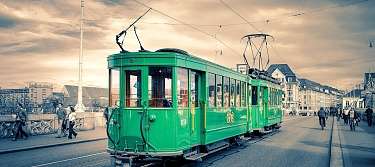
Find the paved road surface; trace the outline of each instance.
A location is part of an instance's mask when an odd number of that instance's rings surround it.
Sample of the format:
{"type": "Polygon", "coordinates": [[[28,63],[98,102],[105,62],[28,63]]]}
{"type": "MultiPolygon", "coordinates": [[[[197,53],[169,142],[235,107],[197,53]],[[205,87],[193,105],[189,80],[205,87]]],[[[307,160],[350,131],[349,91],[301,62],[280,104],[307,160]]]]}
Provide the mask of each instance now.
{"type": "Polygon", "coordinates": [[[0,155],[0,166],[18,167],[27,166],[34,166],[38,165],[45,166],[86,166],[84,167],[93,166],[105,166],[105,164],[110,164],[107,152],[105,154],[106,140],[102,140],[93,142],[60,146],[48,148],[44,148],[35,150],[25,151],[0,155]]]}
{"type": "Polygon", "coordinates": [[[341,141],[341,145],[343,153],[344,165],[346,167],[366,167],[375,166],[375,127],[368,127],[367,122],[363,121],[360,122],[358,127],[356,127],[356,131],[350,131],[350,127],[344,124],[342,119],[338,124],[339,133],[341,141]]]}
{"type": "Polygon", "coordinates": [[[306,117],[306,119],[301,119],[291,120],[285,123],[279,132],[260,141],[253,144],[249,142],[246,147],[231,150],[218,156],[214,156],[209,158],[202,163],[201,166],[234,167],[247,167],[252,166],[273,167],[271,166],[280,167],[291,167],[295,166],[302,167],[313,167],[317,166],[322,167],[329,166],[329,146],[331,132],[332,118],[328,119],[327,129],[323,131],[321,130],[316,117],[306,117]]]}
{"type": "MultiPolygon", "coordinates": [[[[280,132],[262,139],[255,139],[241,146],[222,151],[206,158],[203,162],[199,163],[192,162],[188,162],[183,166],[216,166],[221,167],[274,166],[289,166],[315,166],[324,167],[329,165],[329,144],[331,124],[331,117],[328,122],[328,130],[322,131],[319,127],[316,117],[305,117],[301,119],[291,119],[285,122],[280,132]]],[[[92,142],[54,147],[35,150],[6,154],[0,156],[0,166],[11,166],[13,167],[20,166],[82,166],[86,167],[91,166],[110,166],[109,154],[105,153],[106,140],[92,142]]]]}

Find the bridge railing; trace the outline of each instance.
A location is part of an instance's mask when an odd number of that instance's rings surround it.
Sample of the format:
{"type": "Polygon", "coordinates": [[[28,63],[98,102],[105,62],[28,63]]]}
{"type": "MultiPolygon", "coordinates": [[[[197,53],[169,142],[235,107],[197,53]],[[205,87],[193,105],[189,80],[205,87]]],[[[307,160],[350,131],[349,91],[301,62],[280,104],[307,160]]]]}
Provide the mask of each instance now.
{"type": "MultiPolygon", "coordinates": [[[[27,122],[25,127],[23,127],[25,131],[31,135],[42,135],[56,133],[59,128],[58,123],[57,114],[27,114],[27,122]]],[[[95,129],[96,123],[98,119],[101,120],[101,118],[98,118],[97,114],[89,112],[84,112],[82,113],[77,113],[76,123],[74,127],[77,131],[86,130],[90,130],[95,129]]],[[[6,138],[13,137],[15,133],[16,129],[16,115],[12,114],[13,115],[0,115],[0,138],[6,138]]]]}

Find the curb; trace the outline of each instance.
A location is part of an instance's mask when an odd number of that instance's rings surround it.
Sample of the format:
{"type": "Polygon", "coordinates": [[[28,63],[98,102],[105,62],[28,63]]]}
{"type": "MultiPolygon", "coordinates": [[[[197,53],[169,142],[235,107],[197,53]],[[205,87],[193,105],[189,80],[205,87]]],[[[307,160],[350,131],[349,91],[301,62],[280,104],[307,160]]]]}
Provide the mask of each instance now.
{"type": "MultiPolygon", "coordinates": [[[[332,131],[332,135],[330,149],[330,167],[340,167],[344,166],[342,149],[341,146],[341,142],[339,134],[337,124],[335,119],[334,121],[332,131]]],[[[334,119],[336,118],[335,116],[334,119]]]]}
{"type": "Polygon", "coordinates": [[[107,137],[101,137],[103,138],[98,138],[86,140],[80,140],[69,142],[53,143],[55,144],[40,145],[27,147],[19,148],[14,149],[0,150],[0,154],[4,154],[17,152],[24,151],[33,150],[35,149],[46,148],[58,146],[62,146],[66,145],[75,144],[83,143],[96,141],[103,140],[107,139],[107,137]]]}

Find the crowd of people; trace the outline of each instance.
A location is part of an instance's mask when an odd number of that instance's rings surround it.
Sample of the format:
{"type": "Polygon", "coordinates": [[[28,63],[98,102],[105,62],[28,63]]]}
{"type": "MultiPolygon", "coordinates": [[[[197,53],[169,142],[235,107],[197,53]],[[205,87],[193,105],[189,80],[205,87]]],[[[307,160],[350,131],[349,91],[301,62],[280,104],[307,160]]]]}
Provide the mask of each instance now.
{"type": "MultiPolygon", "coordinates": [[[[72,137],[76,138],[78,133],[74,130],[74,126],[76,122],[76,118],[77,116],[74,107],[71,106],[67,108],[63,108],[62,104],[60,102],[56,108],[56,112],[58,124],[57,134],[56,138],[59,138],[68,136],[68,139],[72,139],[72,137]]],[[[11,140],[15,141],[18,139],[27,139],[29,135],[28,130],[27,119],[27,115],[26,111],[22,105],[23,104],[18,104],[18,111],[16,114],[15,124],[13,132],[13,139],[11,140]]]]}
{"type": "Polygon", "coordinates": [[[363,113],[362,114],[354,109],[353,107],[347,107],[343,109],[338,109],[332,112],[333,111],[327,111],[326,109],[322,108],[318,111],[319,122],[323,129],[323,125],[325,128],[325,121],[327,118],[329,113],[337,116],[337,121],[341,121],[339,120],[342,119],[344,120],[344,124],[350,126],[350,129],[354,131],[355,131],[355,127],[358,126],[362,118],[362,120],[366,120],[369,127],[373,126],[373,110],[369,107],[367,107],[366,111],[363,113]]]}

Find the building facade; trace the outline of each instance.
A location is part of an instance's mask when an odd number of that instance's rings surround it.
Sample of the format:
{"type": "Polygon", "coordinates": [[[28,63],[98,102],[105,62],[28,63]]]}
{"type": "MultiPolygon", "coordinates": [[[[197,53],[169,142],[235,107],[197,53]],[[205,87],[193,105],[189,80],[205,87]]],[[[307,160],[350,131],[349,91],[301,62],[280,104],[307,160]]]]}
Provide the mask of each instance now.
{"type": "Polygon", "coordinates": [[[273,77],[280,81],[282,88],[284,92],[284,96],[283,105],[285,109],[285,113],[294,112],[298,113],[299,99],[298,100],[299,94],[299,84],[297,78],[295,74],[287,64],[272,64],[267,70],[268,73],[273,77]]]}
{"type": "Polygon", "coordinates": [[[49,83],[41,82],[29,82],[28,85],[28,87],[30,91],[29,96],[34,106],[34,108],[40,107],[45,101],[48,98],[52,96],[53,90],[53,85],[49,83]]]}
{"type": "Polygon", "coordinates": [[[299,111],[305,113],[313,113],[318,111],[321,107],[325,108],[338,107],[338,106],[340,102],[341,93],[342,92],[337,89],[328,86],[322,85],[316,82],[306,79],[300,78],[302,79],[298,79],[300,86],[300,93],[299,100],[300,102],[299,111]]]}
{"type": "Polygon", "coordinates": [[[364,73],[364,89],[362,93],[362,95],[365,101],[365,107],[368,107],[375,108],[375,73],[368,72],[370,73],[364,73]]]}
{"type": "Polygon", "coordinates": [[[316,82],[306,79],[302,78],[298,78],[291,68],[286,64],[273,64],[268,68],[267,72],[275,78],[281,82],[282,87],[284,91],[284,100],[283,104],[286,114],[291,112],[296,114],[303,113],[314,113],[312,112],[317,111],[322,107],[326,108],[333,107],[337,107],[340,103],[340,98],[342,95],[341,91],[332,87],[320,84],[316,82]]]}
{"type": "MultiPolygon", "coordinates": [[[[82,100],[85,107],[85,110],[94,111],[98,110],[100,108],[108,106],[108,97],[109,93],[107,88],[89,87],[82,87],[82,100]]],[[[77,102],[77,94],[78,88],[77,86],[69,85],[64,85],[63,91],[64,105],[65,106],[75,106],[77,102]]]]}

